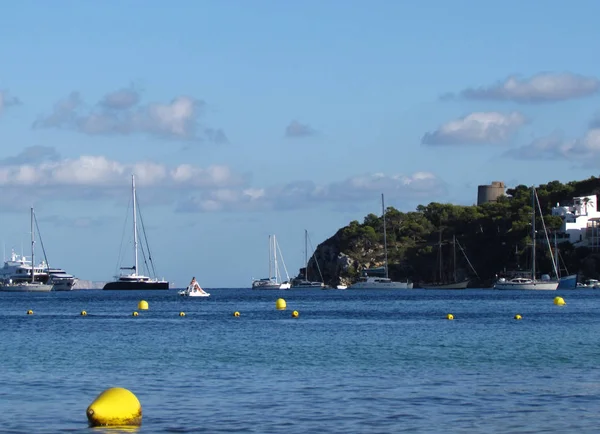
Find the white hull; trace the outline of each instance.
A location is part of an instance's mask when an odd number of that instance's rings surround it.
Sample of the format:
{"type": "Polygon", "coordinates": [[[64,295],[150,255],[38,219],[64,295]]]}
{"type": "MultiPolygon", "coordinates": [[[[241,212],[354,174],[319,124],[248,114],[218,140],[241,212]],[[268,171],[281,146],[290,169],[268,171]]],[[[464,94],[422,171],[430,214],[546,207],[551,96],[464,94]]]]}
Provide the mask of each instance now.
{"type": "Polygon", "coordinates": [[[559,282],[555,281],[534,281],[521,283],[508,281],[506,282],[499,282],[494,285],[494,289],[503,290],[557,290],[559,282]]]}
{"type": "Polygon", "coordinates": [[[20,283],[22,284],[2,285],[0,287],[0,291],[11,292],[51,292],[53,285],[50,285],[38,283],[20,283]]]}
{"type": "Polygon", "coordinates": [[[70,281],[72,282],[58,282],[53,284],[52,286],[52,290],[55,291],[71,291],[75,285],[75,281],[70,281]]]}

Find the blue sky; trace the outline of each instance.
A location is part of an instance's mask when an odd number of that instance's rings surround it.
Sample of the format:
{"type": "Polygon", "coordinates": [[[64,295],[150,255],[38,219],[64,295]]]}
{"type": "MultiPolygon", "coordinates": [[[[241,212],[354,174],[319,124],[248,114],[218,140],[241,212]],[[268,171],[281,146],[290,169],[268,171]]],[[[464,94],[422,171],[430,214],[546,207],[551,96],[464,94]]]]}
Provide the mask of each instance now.
{"type": "Polygon", "coordinates": [[[600,2],[581,0],[567,7],[564,2],[396,1],[183,1],[24,1],[4,7],[0,38],[0,209],[4,250],[28,251],[29,207],[34,205],[50,262],[84,279],[109,281],[116,270],[128,202],[130,175],[136,173],[140,203],[158,273],[181,287],[194,274],[205,287],[244,287],[268,272],[268,234],[276,233],[291,276],[303,265],[304,228],[308,230],[314,247],[350,221],[380,210],[380,193],[386,194],[386,204],[407,212],[432,201],[471,205],[476,199],[477,185],[501,179],[509,186],[584,179],[597,173],[600,156],[600,63],[596,58],[600,2]]]}

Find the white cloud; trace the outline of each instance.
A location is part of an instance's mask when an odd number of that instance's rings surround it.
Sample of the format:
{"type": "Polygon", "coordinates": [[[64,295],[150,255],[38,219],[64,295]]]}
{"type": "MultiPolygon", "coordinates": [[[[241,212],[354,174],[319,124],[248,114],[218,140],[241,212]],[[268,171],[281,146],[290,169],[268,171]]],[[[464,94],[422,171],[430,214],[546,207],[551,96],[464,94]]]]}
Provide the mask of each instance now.
{"type": "Polygon", "coordinates": [[[156,103],[140,104],[140,94],[134,89],[122,89],[107,94],[99,103],[90,108],[85,106],[78,92],[74,92],[56,104],[51,113],[38,119],[33,124],[34,128],[64,128],[91,135],[132,134],[138,133],[187,140],[206,140],[218,143],[226,143],[227,139],[224,132],[219,129],[202,127],[200,122],[205,104],[204,102],[187,96],[179,96],[167,103],[156,103]]]}
{"type": "Polygon", "coordinates": [[[502,143],[508,141],[519,128],[528,121],[520,112],[511,112],[507,114],[496,112],[475,112],[461,118],[445,123],[433,132],[424,134],[421,143],[425,145],[447,145],[470,144],[481,144],[502,143]]]}
{"type": "Polygon", "coordinates": [[[462,91],[459,96],[467,99],[484,100],[508,100],[523,103],[531,103],[552,102],[584,97],[594,94],[600,89],[600,80],[594,77],[590,77],[569,73],[558,73],[545,72],[526,78],[515,76],[510,76],[504,80],[493,85],[475,88],[469,88],[462,91]]]}
{"type": "Polygon", "coordinates": [[[8,188],[12,187],[35,186],[41,189],[48,187],[121,187],[128,184],[132,173],[136,173],[136,183],[141,186],[157,187],[163,189],[180,189],[184,187],[207,188],[217,188],[242,185],[246,182],[244,176],[235,173],[227,166],[214,165],[206,168],[201,168],[188,165],[182,165],[171,167],[150,161],[127,164],[108,159],[103,156],[90,156],[43,162],[35,164],[26,164],[4,165],[0,166],[0,187],[8,188]],[[180,173],[189,173],[187,177],[182,177],[180,173]]]}

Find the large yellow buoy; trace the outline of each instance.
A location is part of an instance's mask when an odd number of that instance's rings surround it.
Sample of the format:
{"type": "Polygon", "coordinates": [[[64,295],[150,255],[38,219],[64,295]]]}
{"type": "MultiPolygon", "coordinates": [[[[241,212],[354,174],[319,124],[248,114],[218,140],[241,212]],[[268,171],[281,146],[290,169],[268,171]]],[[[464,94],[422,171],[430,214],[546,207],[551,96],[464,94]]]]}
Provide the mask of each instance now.
{"type": "Polygon", "coordinates": [[[141,300],[138,304],[138,309],[141,310],[148,310],[149,306],[148,307],[148,302],[144,300],[141,300]]]}
{"type": "Polygon", "coordinates": [[[557,305],[561,306],[566,305],[566,303],[562,297],[558,297],[558,296],[554,298],[554,304],[557,305]]]}
{"type": "Polygon", "coordinates": [[[276,309],[281,310],[285,310],[287,306],[286,305],[286,301],[282,298],[280,298],[276,300],[276,309]]]}
{"type": "Polygon", "coordinates": [[[449,320],[454,320],[454,318],[453,314],[447,314],[446,318],[449,320]]]}
{"type": "Polygon", "coordinates": [[[299,312],[295,310],[292,313],[292,318],[298,318],[299,316],[299,312]]]}
{"type": "Polygon", "coordinates": [[[86,413],[90,427],[109,426],[140,426],[142,422],[142,408],[140,403],[136,396],[129,390],[117,387],[105,390],[88,406],[86,413]]]}

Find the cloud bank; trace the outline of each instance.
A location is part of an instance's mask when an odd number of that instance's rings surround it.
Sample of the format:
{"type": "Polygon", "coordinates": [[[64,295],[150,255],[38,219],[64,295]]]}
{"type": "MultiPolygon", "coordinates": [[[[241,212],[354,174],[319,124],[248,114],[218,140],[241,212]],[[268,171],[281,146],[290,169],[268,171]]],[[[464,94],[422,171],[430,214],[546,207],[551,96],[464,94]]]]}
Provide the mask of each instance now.
{"type": "Polygon", "coordinates": [[[203,126],[200,121],[205,107],[205,102],[186,96],[179,96],[166,103],[152,103],[142,104],[140,93],[136,90],[131,88],[118,90],[107,94],[96,104],[91,107],[87,107],[78,92],[73,92],[67,97],[57,102],[50,113],[41,117],[34,122],[33,127],[38,129],[45,128],[60,128],[67,129],[90,135],[116,135],[145,134],[165,138],[171,138],[185,140],[204,140],[219,143],[228,142],[223,130],[203,126]]]}
{"type": "MultiPolygon", "coordinates": [[[[527,78],[516,76],[509,76],[504,81],[500,81],[492,85],[465,89],[459,93],[458,97],[474,100],[511,101],[519,103],[534,103],[555,102],[585,97],[595,94],[600,88],[600,80],[594,77],[589,77],[565,72],[559,73],[543,72],[527,78]]],[[[455,94],[445,94],[441,99],[451,99],[456,98],[455,94]]]]}
{"type": "Polygon", "coordinates": [[[446,123],[442,125],[434,131],[426,133],[422,138],[421,143],[424,145],[452,145],[475,144],[486,144],[503,143],[509,140],[518,129],[527,122],[525,116],[518,112],[513,112],[506,114],[495,112],[475,112],[461,118],[446,123]]]}

